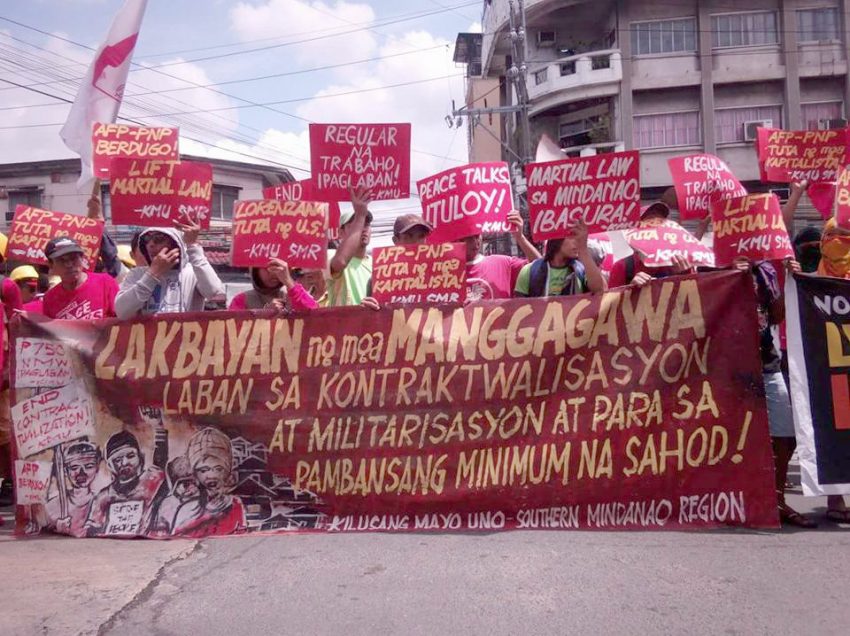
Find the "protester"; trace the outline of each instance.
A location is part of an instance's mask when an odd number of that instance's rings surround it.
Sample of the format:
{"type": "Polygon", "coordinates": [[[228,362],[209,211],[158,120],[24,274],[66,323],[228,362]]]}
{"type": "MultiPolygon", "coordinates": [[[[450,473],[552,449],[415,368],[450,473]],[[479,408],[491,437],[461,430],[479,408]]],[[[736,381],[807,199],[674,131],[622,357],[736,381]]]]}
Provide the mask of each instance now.
{"type": "Polygon", "coordinates": [[[176,223],[177,228],[152,228],[142,231],[139,240],[139,250],[147,266],[133,268],[122,283],[115,302],[118,318],[128,318],[140,315],[197,311],[203,311],[205,301],[224,293],[224,286],[198,243],[200,225],[193,219],[185,218],[185,223],[176,223]]]}
{"type": "Polygon", "coordinates": [[[32,265],[22,265],[12,270],[9,278],[18,285],[21,293],[21,299],[24,305],[30,303],[36,299],[38,292],[38,287],[39,273],[32,265]]]}
{"type": "MultiPolygon", "coordinates": [[[[432,231],[433,227],[419,215],[413,214],[408,214],[397,217],[394,223],[392,240],[394,245],[399,246],[411,246],[424,244],[432,231]]],[[[381,305],[375,298],[371,296],[371,279],[368,286],[368,291],[369,295],[362,300],[361,305],[374,310],[380,309],[381,305]]]]}
{"type": "Polygon", "coordinates": [[[579,222],[574,228],[572,234],[566,238],[549,240],[546,245],[544,257],[527,264],[520,270],[515,287],[515,295],[522,297],[534,297],[582,294],[588,292],[601,292],[607,289],[605,278],[588,246],[588,228],[584,222],[579,222]]]}
{"type": "Polygon", "coordinates": [[[819,269],[821,258],[821,243],[822,231],[813,226],[807,226],[799,231],[795,236],[792,243],[794,250],[796,259],[800,264],[803,273],[816,273],[819,269]]]}
{"type": "Polygon", "coordinates": [[[279,259],[272,259],[266,267],[251,268],[250,272],[252,281],[253,289],[236,295],[229,306],[229,310],[250,310],[273,309],[281,312],[296,311],[308,311],[318,308],[318,303],[300,283],[296,283],[286,262],[279,259]]]}
{"type": "Polygon", "coordinates": [[[523,232],[524,222],[519,212],[515,210],[508,215],[508,223],[513,226],[512,234],[519,248],[525,254],[526,259],[498,254],[486,256],[481,255],[482,241],[481,233],[463,238],[466,247],[467,303],[481,300],[504,299],[511,297],[520,271],[528,262],[540,258],[541,254],[537,249],[525,236],[523,232]]]}
{"type": "MultiPolygon", "coordinates": [[[[686,274],[694,270],[688,259],[678,255],[673,256],[671,266],[665,267],[652,267],[646,266],[640,253],[636,251],[629,256],[614,263],[611,269],[608,279],[608,287],[613,288],[628,285],[642,286],[654,279],[686,274]]],[[[642,211],[640,223],[645,224],[657,223],[666,220],[670,213],[670,207],[661,200],[648,206],[642,211]]]]}
{"type": "Polygon", "coordinates": [[[367,290],[372,271],[372,258],[366,253],[371,237],[371,225],[373,218],[367,207],[371,201],[370,195],[366,189],[350,190],[352,209],[341,214],[339,235],[340,241],[338,249],[329,253],[330,279],[327,286],[329,307],[359,305],[367,294],[367,290]]]}
{"type": "MultiPolygon", "coordinates": [[[[783,293],[776,268],[768,261],[752,263],[747,258],[739,257],[734,261],[733,268],[751,274],[756,292],[759,327],[760,348],[768,414],[768,421],[775,462],[775,479],[779,516],[783,522],[803,528],[812,528],[818,526],[815,522],[791,508],[784,499],[789,464],[796,446],[794,422],[789,393],[780,369],[780,354],[775,345],[771,328],[783,322],[785,311],[783,293]]],[[[796,272],[800,266],[794,261],[789,261],[796,272]]]]}
{"type": "Polygon", "coordinates": [[[115,316],[115,298],[118,291],[117,283],[109,274],[87,273],[88,263],[84,251],[75,241],[68,237],[58,237],[49,241],[44,251],[54,273],[60,277],[61,283],[48,291],[43,298],[44,316],[55,319],[95,320],[115,316]]]}

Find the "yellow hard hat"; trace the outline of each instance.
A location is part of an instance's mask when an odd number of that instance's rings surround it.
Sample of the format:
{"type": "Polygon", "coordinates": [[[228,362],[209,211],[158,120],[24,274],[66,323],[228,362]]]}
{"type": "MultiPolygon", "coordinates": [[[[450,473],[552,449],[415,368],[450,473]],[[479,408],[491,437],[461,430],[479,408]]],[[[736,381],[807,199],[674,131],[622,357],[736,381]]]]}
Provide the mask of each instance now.
{"type": "Polygon", "coordinates": [[[0,232],[0,255],[5,259],[8,240],[7,236],[4,233],[0,232]]]}
{"type": "Polygon", "coordinates": [[[39,279],[39,274],[32,265],[24,265],[16,268],[10,273],[10,279],[16,283],[22,280],[29,279],[39,279]]]}
{"type": "Polygon", "coordinates": [[[132,257],[132,253],[130,245],[121,244],[117,246],[118,258],[128,267],[136,267],[136,262],[132,257]]]}

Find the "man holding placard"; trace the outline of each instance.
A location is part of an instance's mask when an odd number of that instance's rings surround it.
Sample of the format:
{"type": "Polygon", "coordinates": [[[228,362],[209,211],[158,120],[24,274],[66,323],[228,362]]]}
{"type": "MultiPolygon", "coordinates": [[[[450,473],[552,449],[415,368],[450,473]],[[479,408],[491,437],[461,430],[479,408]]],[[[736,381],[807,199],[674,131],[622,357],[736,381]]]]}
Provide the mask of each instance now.
{"type": "Polygon", "coordinates": [[[328,306],[342,306],[359,305],[367,295],[367,291],[372,272],[372,260],[367,251],[371,236],[372,213],[367,209],[371,199],[366,189],[350,190],[352,209],[340,215],[340,246],[335,252],[329,253],[330,269],[330,279],[328,283],[328,306]]]}
{"type": "Polygon", "coordinates": [[[54,273],[60,277],[61,283],[52,288],[45,294],[43,304],[44,315],[49,318],[60,319],[95,320],[115,316],[115,299],[118,292],[118,285],[110,275],[87,272],[88,264],[83,248],[75,241],[68,237],[58,237],[49,241],[44,251],[54,273]]]}

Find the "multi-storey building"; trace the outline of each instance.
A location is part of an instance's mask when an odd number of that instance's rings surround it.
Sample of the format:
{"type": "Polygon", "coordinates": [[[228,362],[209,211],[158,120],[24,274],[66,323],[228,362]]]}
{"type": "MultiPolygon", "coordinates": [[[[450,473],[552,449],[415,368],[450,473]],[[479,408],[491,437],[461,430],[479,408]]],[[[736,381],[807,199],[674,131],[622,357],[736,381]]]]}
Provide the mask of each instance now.
{"type": "MultiPolygon", "coordinates": [[[[706,151],[721,157],[751,190],[761,190],[753,142],[757,125],[796,129],[813,129],[845,126],[850,85],[847,62],[850,56],[850,0],[751,0],[745,4],[729,0],[525,0],[527,55],[526,79],[533,144],[546,132],[570,156],[633,149],[641,150],[642,184],[647,197],[672,183],[666,163],[671,156],[706,151]]],[[[482,35],[460,34],[457,60],[468,64],[467,106],[483,108],[482,94],[490,101],[489,106],[511,106],[519,101],[507,77],[516,60],[512,59],[509,0],[485,0],[482,35]]],[[[518,133],[517,115],[508,115],[500,122],[479,116],[469,135],[471,159],[494,159],[493,136],[516,148],[518,133]]]]}

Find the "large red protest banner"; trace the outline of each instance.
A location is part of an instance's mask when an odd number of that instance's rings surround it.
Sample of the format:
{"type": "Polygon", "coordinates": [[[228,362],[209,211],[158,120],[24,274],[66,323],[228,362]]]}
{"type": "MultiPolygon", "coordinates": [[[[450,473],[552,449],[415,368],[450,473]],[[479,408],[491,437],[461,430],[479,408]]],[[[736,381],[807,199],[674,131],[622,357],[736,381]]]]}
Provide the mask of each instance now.
{"type": "Polygon", "coordinates": [[[49,241],[54,237],[68,236],[77,242],[84,251],[90,267],[94,268],[97,262],[104,226],[104,222],[79,215],[45,210],[19,204],[15,211],[6,251],[6,260],[38,264],[49,264],[43,251],[49,241]]]}
{"type": "Polygon", "coordinates": [[[717,200],[740,197],[746,195],[747,191],[731,171],[725,162],[711,154],[697,154],[681,157],[675,157],[667,160],[675,188],[679,213],[682,219],[702,219],[710,214],[710,204],[717,200]]]}
{"type": "MultiPolygon", "coordinates": [[[[263,189],[263,199],[287,201],[317,201],[312,179],[304,179],[304,180],[289,182],[263,189]]],[[[339,202],[328,202],[328,238],[332,240],[338,239],[341,212],[339,202]]]]}
{"type": "Polygon", "coordinates": [[[466,247],[462,244],[443,243],[438,245],[396,246],[376,249],[373,255],[372,286],[371,296],[381,303],[401,304],[422,302],[437,303],[460,303],[465,297],[466,265],[466,247]]]}
{"type": "Polygon", "coordinates": [[[533,239],[539,241],[564,237],[571,233],[571,227],[581,219],[587,224],[591,233],[628,228],[636,225],[640,216],[640,177],[639,154],[637,150],[526,165],[529,208],[533,239]]]}
{"type": "Polygon", "coordinates": [[[762,170],[763,180],[771,182],[789,183],[806,181],[810,183],[835,181],[839,170],[850,162],[848,151],[848,129],[841,129],[817,131],[787,131],[775,129],[759,128],[757,132],[758,157],[762,170]]]}
{"type": "MultiPolygon", "coordinates": [[[[13,329],[14,351],[34,353],[38,348],[16,346],[29,338],[65,341],[77,372],[65,400],[78,404],[81,390],[91,399],[91,426],[84,437],[75,437],[89,417],[55,418],[51,427],[35,427],[45,412],[39,391],[17,383],[13,397],[13,437],[18,460],[59,464],[42,506],[19,505],[18,526],[92,536],[200,537],[215,534],[285,530],[355,531],[359,530],[670,529],[727,526],[776,527],[778,519],[759,351],[753,282],[734,272],[653,281],[643,288],[625,288],[604,294],[449,306],[408,305],[374,311],[339,307],[291,317],[218,312],[81,323],[23,321],[13,329]],[[90,457],[94,468],[70,483],[61,467],[90,457]],[[129,480],[138,485],[129,494],[120,488],[129,480]],[[131,454],[133,462],[113,461],[131,454]]],[[[11,376],[20,378],[14,357],[11,376]]]]}
{"type": "Polygon", "coordinates": [[[184,222],[186,215],[200,223],[202,228],[209,229],[212,209],[212,167],[209,163],[153,161],[130,159],[113,159],[111,164],[110,195],[112,218],[115,225],[131,225],[153,227],[172,226],[175,221],[184,222]]]}
{"type": "Polygon", "coordinates": [[[424,218],[434,227],[427,240],[433,244],[449,242],[480,234],[504,232],[510,229],[506,222],[507,217],[513,206],[509,168],[505,162],[492,162],[471,164],[447,170],[417,182],[424,218]]]}
{"type": "Polygon", "coordinates": [[[323,201],[346,201],[350,199],[349,188],[368,188],[374,200],[408,199],[410,191],[411,124],[309,124],[311,158],[314,192],[323,201]]]}
{"type": "Polygon", "coordinates": [[[95,176],[101,179],[108,179],[110,175],[110,163],[113,158],[128,158],[164,161],[179,161],[179,129],[170,127],[152,127],[130,126],[123,124],[101,123],[93,123],[92,132],[92,146],[93,168],[95,176]]]}
{"type": "Polygon", "coordinates": [[[283,259],[291,268],[322,269],[327,265],[327,204],[301,201],[256,200],[252,201],[237,201],[234,207],[233,224],[232,260],[234,266],[250,267],[267,265],[272,258],[283,259]]]}
{"type": "Polygon", "coordinates": [[[684,259],[693,266],[714,266],[715,262],[713,250],[702,243],[680,225],[667,219],[652,219],[641,223],[639,227],[625,231],[625,238],[627,242],[633,249],[641,254],[641,262],[648,267],[666,267],[674,264],[673,260],[677,257],[684,259]]]}
{"type": "Polygon", "coordinates": [[[712,204],[712,216],[715,259],[718,267],[730,266],[737,257],[743,257],[753,261],[766,260],[781,260],[794,257],[794,252],[783,220],[781,206],[775,194],[754,194],[743,197],[718,201],[712,204]]]}

